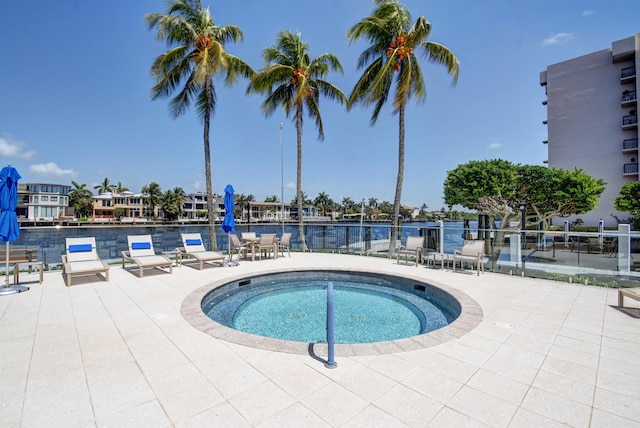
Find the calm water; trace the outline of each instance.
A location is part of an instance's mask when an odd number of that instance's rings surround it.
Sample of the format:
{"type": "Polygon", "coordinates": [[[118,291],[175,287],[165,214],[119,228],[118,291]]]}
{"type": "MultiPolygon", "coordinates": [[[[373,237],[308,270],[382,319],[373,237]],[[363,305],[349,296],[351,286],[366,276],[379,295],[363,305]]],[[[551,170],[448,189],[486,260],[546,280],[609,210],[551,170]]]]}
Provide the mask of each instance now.
{"type": "Polygon", "coordinates": [[[294,278],[279,278],[271,276],[264,278],[252,278],[250,284],[228,290],[223,287],[212,292],[218,295],[203,302],[203,311],[213,320],[228,327],[259,336],[311,343],[326,341],[327,301],[327,281],[334,282],[334,303],[335,337],[337,343],[366,343],[393,340],[414,336],[439,329],[449,324],[457,315],[457,311],[425,290],[418,290],[389,281],[374,279],[364,275],[302,272],[294,278]]]}

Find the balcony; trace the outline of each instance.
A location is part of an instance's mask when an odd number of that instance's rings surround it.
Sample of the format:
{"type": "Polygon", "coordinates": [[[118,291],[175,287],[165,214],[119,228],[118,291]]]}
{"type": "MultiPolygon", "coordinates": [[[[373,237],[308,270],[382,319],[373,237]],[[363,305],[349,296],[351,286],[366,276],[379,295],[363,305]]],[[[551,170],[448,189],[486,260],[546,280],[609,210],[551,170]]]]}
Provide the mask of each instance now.
{"type": "Polygon", "coordinates": [[[627,139],[623,140],[623,152],[632,152],[637,151],[638,147],[638,138],[633,138],[635,139],[627,139]]]}
{"type": "Polygon", "coordinates": [[[628,67],[621,70],[621,84],[623,84],[630,83],[634,81],[636,77],[636,71],[635,66],[631,66],[633,67],[628,67]]]}
{"type": "Polygon", "coordinates": [[[623,174],[626,175],[637,174],[638,172],[638,163],[629,163],[623,165],[624,170],[623,174]]]}
{"type": "Polygon", "coordinates": [[[622,129],[628,129],[637,128],[637,115],[635,114],[631,114],[629,115],[623,116],[622,125],[622,129]]]}
{"type": "Polygon", "coordinates": [[[626,89],[623,93],[621,101],[621,106],[624,107],[635,105],[637,101],[637,97],[636,92],[635,90],[630,91],[626,89]]]}

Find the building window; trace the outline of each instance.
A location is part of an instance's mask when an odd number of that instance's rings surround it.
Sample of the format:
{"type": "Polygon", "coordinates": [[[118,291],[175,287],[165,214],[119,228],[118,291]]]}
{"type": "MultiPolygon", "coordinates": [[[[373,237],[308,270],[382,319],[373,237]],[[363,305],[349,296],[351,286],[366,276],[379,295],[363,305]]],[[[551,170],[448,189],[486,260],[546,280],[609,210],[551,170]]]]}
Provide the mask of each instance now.
{"type": "Polygon", "coordinates": [[[41,201],[43,202],[47,201],[48,203],[49,197],[47,196],[42,195],[41,197],[41,201]]]}
{"type": "Polygon", "coordinates": [[[56,202],[58,201],[58,197],[56,196],[51,196],[50,199],[51,202],[56,202]]]}
{"type": "Polygon", "coordinates": [[[35,195],[31,198],[33,198],[33,202],[34,204],[38,204],[39,202],[39,196],[37,195],[35,195]]]}

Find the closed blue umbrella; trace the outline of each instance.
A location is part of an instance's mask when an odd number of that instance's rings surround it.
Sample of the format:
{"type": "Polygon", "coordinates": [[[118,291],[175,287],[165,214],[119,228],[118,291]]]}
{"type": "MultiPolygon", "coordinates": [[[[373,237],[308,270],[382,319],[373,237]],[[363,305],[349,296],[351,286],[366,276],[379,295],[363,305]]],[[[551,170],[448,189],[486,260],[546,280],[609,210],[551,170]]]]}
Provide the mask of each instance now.
{"type": "MultiPolygon", "coordinates": [[[[235,210],[234,191],[232,185],[228,184],[225,188],[224,200],[225,214],[222,224],[222,228],[227,234],[231,233],[235,231],[235,227],[234,208],[235,210]]],[[[229,260],[228,264],[233,264],[231,259],[232,255],[231,250],[230,237],[228,236],[229,243],[228,247],[229,255],[229,260]]]]}
{"type": "Polygon", "coordinates": [[[30,289],[28,287],[18,286],[9,287],[9,258],[10,252],[9,243],[18,239],[20,234],[20,229],[16,214],[17,198],[17,183],[21,176],[14,167],[7,166],[0,170],[0,240],[6,243],[6,285],[0,289],[0,295],[5,294],[12,294],[30,289]]]}

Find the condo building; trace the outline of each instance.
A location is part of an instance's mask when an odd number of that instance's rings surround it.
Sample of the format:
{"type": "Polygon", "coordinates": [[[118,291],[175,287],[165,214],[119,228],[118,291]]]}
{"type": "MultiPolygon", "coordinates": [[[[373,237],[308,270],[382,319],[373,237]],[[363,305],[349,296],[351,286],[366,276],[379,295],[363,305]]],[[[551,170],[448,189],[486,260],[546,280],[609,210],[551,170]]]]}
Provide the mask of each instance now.
{"type": "Polygon", "coordinates": [[[601,218],[606,226],[617,226],[616,217],[622,220],[629,217],[629,213],[621,213],[614,209],[614,200],[625,183],[639,180],[638,158],[638,86],[637,71],[640,67],[640,32],[632,36],[612,43],[610,48],[551,65],[540,73],[540,85],[545,88],[546,98],[543,102],[547,109],[547,118],[544,122],[547,126],[548,167],[572,170],[577,167],[597,179],[602,179],[607,183],[605,192],[601,196],[598,207],[589,213],[572,216],[568,219],[571,223],[580,217],[586,225],[596,225],[601,218]]]}

